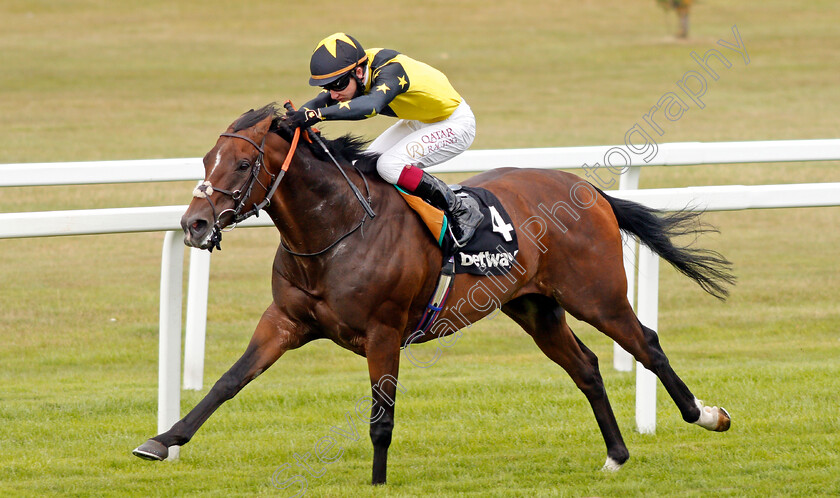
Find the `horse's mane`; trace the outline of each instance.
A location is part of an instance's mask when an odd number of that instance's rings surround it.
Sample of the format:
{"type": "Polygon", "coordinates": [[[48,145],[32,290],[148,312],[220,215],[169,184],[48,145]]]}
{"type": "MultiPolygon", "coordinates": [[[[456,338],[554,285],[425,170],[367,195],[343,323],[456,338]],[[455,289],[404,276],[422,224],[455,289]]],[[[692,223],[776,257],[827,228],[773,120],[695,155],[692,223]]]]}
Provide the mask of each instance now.
{"type": "MultiPolygon", "coordinates": [[[[370,141],[355,135],[347,134],[335,139],[321,138],[332,155],[340,162],[345,161],[349,163],[355,162],[354,167],[365,173],[375,173],[379,154],[366,151],[366,148],[370,141]]],[[[285,123],[285,110],[276,103],[270,103],[257,110],[252,109],[240,116],[233,124],[234,131],[240,131],[251,127],[268,117],[272,117],[272,122],[268,131],[277,134],[286,141],[291,142],[293,137],[293,130],[285,123]]],[[[331,161],[329,157],[317,143],[309,143],[301,137],[298,147],[305,147],[318,158],[324,161],[331,161]]]]}

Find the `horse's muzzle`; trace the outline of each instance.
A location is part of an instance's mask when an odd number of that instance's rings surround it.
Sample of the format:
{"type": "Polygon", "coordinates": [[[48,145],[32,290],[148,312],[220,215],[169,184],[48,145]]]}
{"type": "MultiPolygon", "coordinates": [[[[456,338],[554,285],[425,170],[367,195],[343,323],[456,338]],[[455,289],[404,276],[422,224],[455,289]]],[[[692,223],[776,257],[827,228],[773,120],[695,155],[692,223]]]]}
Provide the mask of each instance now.
{"type": "Polygon", "coordinates": [[[185,245],[202,249],[207,249],[210,245],[210,241],[213,231],[213,227],[212,223],[200,216],[190,216],[186,213],[181,220],[181,226],[185,235],[184,241],[185,245]]]}

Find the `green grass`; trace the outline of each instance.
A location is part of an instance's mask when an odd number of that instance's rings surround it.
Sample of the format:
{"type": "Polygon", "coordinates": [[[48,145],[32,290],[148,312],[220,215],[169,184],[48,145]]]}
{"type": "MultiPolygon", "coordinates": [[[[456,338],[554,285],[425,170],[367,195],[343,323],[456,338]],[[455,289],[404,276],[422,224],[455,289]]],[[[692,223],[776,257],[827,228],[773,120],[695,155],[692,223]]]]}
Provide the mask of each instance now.
{"type": "MultiPolygon", "coordinates": [[[[695,64],[689,54],[713,49],[737,25],[751,58],[749,66],[738,60],[707,88],[704,110],[693,105],[677,122],[667,123],[659,142],[840,137],[838,3],[825,0],[805,3],[707,0],[696,5],[689,41],[674,41],[675,20],[653,2],[589,1],[536,6],[514,2],[365,2],[366,7],[280,2],[139,2],[6,0],[0,8],[0,163],[203,156],[220,132],[243,111],[276,100],[306,101],[313,93],[306,84],[308,56],[318,39],[336,30],[348,30],[368,46],[391,46],[443,69],[475,110],[479,124],[475,149],[622,143],[625,133],[695,64]]],[[[700,399],[727,407],[734,419],[731,431],[719,435],[685,424],[660,386],[656,435],[634,432],[634,375],[612,371],[610,340],[583,323],[571,323],[582,340],[600,356],[605,383],[632,458],[616,475],[598,472],[606,453],[589,406],[565,374],[542,355],[530,339],[503,316],[477,323],[428,370],[404,362],[387,487],[369,487],[371,448],[364,426],[320,478],[309,478],[307,496],[738,496],[835,496],[840,494],[840,423],[837,418],[840,387],[840,276],[837,261],[839,208],[710,213],[705,217],[722,231],[701,241],[732,259],[739,281],[727,303],[719,303],[668,267],[661,275],[659,332],[673,366],[700,399]]],[[[365,360],[321,341],[290,353],[209,419],[176,462],[150,463],[129,454],[156,430],[159,265],[163,234],[151,233],[0,241],[0,495],[284,496],[270,484],[275,470],[313,449],[332,427],[347,427],[344,416],[369,389],[365,360]]],[[[191,408],[242,352],[269,297],[268,271],[279,238],[273,229],[247,229],[225,235],[224,250],[213,255],[204,391],[182,393],[182,414],[191,408]]],[[[188,203],[191,183],[2,189],[0,212],[188,203]]],[[[650,168],[643,173],[642,187],[840,181],[840,170],[835,163],[650,168]]],[[[381,118],[359,123],[328,123],[323,130],[331,135],[350,130],[372,136],[391,122],[381,118]]]]}

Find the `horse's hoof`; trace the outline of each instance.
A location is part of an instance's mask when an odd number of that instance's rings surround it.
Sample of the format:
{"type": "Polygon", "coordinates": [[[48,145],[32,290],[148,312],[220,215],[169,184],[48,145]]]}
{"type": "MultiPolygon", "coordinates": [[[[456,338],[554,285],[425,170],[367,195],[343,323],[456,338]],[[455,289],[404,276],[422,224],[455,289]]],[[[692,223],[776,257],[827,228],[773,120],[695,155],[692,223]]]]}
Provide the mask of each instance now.
{"type": "Polygon", "coordinates": [[[721,432],[726,431],[730,428],[731,420],[729,413],[724,408],[704,406],[702,401],[695,399],[695,403],[700,411],[700,417],[695,423],[711,431],[721,432]]]}
{"type": "Polygon", "coordinates": [[[726,431],[730,428],[731,422],[731,418],[729,414],[723,407],[719,407],[718,418],[718,424],[714,431],[722,432],[726,431]]]}
{"type": "Polygon", "coordinates": [[[153,439],[150,439],[132,451],[133,455],[146,460],[161,461],[165,460],[168,456],[169,453],[168,448],[161,443],[153,439]]]}
{"type": "Polygon", "coordinates": [[[605,472],[616,472],[622,468],[622,464],[613,459],[608,457],[604,465],[601,470],[605,472]]]}

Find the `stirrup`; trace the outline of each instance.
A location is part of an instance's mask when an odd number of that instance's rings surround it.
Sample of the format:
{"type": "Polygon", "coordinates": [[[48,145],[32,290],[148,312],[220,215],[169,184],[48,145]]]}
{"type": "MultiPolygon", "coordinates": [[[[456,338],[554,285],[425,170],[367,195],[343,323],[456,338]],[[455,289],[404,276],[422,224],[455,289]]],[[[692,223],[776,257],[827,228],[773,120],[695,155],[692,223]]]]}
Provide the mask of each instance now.
{"type": "Polygon", "coordinates": [[[484,219],[484,215],[481,211],[480,205],[471,197],[467,196],[456,196],[457,202],[453,205],[449,206],[453,208],[451,214],[463,240],[459,241],[456,239],[455,243],[458,248],[465,246],[473,237],[484,219]],[[457,212],[461,216],[456,216],[457,212]]]}
{"type": "Polygon", "coordinates": [[[459,248],[465,247],[473,238],[485,216],[476,208],[475,210],[465,206],[475,217],[477,221],[469,225],[464,225],[458,221],[454,214],[450,214],[451,219],[448,228],[453,240],[455,246],[459,248]],[[463,240],[459,240],[453,229],[453,225],[456,225],[460,233],[463,240]]]}
{"type": "Polygon", "coordinates": [[[472,239],[474,237],[477,230],[477,226],[471,230],[471,231],[467,237],[462,225],[458,224],[458,228],[461,233],[461,236],[464,240],[461,242],[455,234],[455,232],[452,227],[456,223],[450,222],[448,225],[449,232],[452,237],[454,245],[459,249],[465,247],[472,239]]]}
{"type": "Polygon", "coordinates": [[[449,223],[447,228],[451,237],[453,241],[454,246],[460,249],[464,248],[472,238],[473,234],[462,243],[459,243],[458,239],[455,234],[452,228],[453,223],[449,223]]]}

